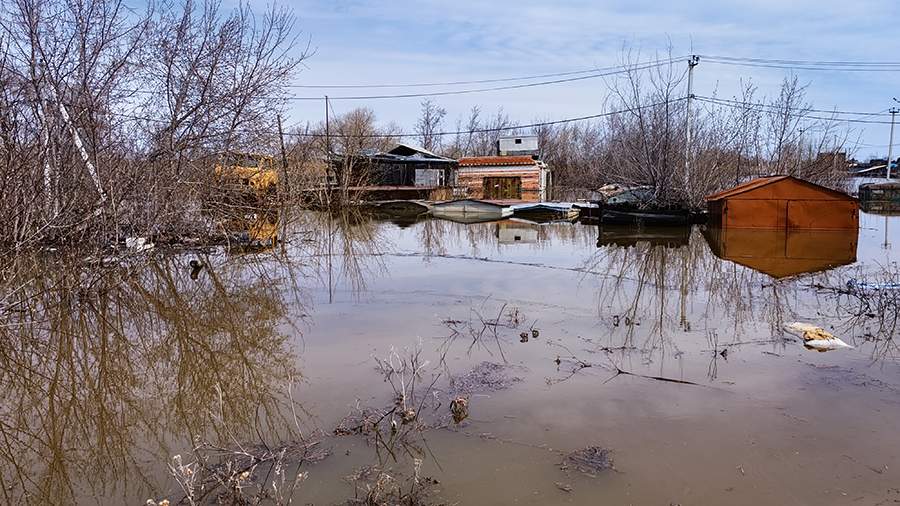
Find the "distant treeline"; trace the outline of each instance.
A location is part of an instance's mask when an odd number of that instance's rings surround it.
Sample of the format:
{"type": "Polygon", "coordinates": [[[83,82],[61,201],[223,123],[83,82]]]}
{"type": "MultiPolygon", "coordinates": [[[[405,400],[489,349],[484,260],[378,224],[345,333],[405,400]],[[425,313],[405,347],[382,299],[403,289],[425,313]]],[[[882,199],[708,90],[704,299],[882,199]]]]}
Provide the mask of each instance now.
{"type": "Polygon", "coordinates": [[[580,122],[520,126],[500,109],[491,115],[476,107],[452,126],[440,105],[426,100],[411,134],[404,135],[398,125],[380,126],[372,109],[361,108],[333,118],[329,125],[317,124],[280,134],[279,115],[284,113],[299,66],[312,52],[296,27],[293,11],[272,7],[258,14],[245,5],[227,11],[213,0],[150,3],[139,13],[118,0],[13,0],[0,7],[0,213],[0,245],[22,249],[49,243],[110,244],[130,235],[207,237],[220,233],[220,223],[208,209],[243,214],[248,209],[213,195],[215,165],[229,152],[262,152],[273,156],[281,173],[281,202],[341,205],[354,197],[345,189],[365,185],[365,174],[343,170],[338,181],[329,167],[332,157],[383,149],[403,138],[451,157],[492,154],[498,136],[525,132],[539,136],[542,158],[551,165],[557,186],[592,189],[608,182],[652,186],[660,203],[700,208],[703,196],[754,175],[786,172],[833,187],[844,186],[845,172],[840,156],[846,135],[836,130],[836,122],[811,115],[804,88],[795,78],[785,80],[777,97],[757,97],[757,88],[749,82],[732,101],[697,97],[691,108],[693,141],[687,149],[686,65],[638,65],[634,54],[623,52],[624,73],[608,78],[603,116],[580,122]]]}

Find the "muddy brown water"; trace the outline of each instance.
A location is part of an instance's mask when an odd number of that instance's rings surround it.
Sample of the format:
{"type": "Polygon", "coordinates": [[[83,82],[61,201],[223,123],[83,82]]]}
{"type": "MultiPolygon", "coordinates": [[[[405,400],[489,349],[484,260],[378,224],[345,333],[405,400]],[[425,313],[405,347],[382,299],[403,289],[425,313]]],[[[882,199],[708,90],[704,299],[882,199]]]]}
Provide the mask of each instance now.
{"type": "MultiPolygon", "coordinates": [[[[885,504],[900,500],[900,363],[892,325],[847,298],[815,287],[845,287],[848,279],[887,280],[900,247],[900,219],[863,214],[853,258],[847,259],[840,247],[828,247],[819,271],[779,279],[744,265],[784,267],[783,259],[742,257],[741,264],[715,255],[700,228],[683,231],[608,229],[569,223],[537,225],[513,221],[473,224],[431,220],[401,223],[308,215],[296,224],[297,233],[285,250],[167,255],[160,252],[107,269],[72,267],[50,257],[8,269],[0,361],[0,469],[2,502],[42,504],[143,504],[148,498],[177,501],[184,496],[167,468],[176,454],[188,460],[192,441],[210,441],[228,448],[320,437],[332,455],[320,463],[300,467],[309,474],[293,493],[295,504],[341,504],[355,494],[345,477],[376,461],[373,447],[364,436],[324,437],[356,406],[389,406],[395,393],[376,368],[375,358],[420,349],[425,379],[437,375],[435,416],[449,416],[449,376],[462,376],[484,362],[503,364],[508,383],[468,394],[469,418],[427,431],[421,474],[438,479],[431,502],[453,504],[885,504]],[[825,353],[809,351],[779,329],[792,320],[822,325],[856,348],[825,353]],[[567,454],[591,446],[611,450],[615,469],[589,474],[562,465],[567,454]],[[490,326],[472,346],[472,334],[499,315],[502,326],[490,326]],[[194,281],[188,262],[199,257],[206,267],[194,281]]],[[[386,463],[396,473],[410,473],[410,458],[386,463]]]]}

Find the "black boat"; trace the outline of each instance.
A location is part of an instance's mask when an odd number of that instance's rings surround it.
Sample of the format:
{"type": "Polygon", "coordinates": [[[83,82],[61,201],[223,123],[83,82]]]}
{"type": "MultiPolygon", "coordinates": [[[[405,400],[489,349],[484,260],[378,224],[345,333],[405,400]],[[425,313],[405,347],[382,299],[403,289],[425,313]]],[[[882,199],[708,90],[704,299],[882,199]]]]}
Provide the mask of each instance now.
{"type": "Polygon", "coordinates": [[[612,207],[607,206],[601,209],[600,214],[600,224],[626,224],[649,225],[667,226],[686,225],[691,223],[691,216],[689,212],[685,210],[645,210],[641,209],[612,207]]]}

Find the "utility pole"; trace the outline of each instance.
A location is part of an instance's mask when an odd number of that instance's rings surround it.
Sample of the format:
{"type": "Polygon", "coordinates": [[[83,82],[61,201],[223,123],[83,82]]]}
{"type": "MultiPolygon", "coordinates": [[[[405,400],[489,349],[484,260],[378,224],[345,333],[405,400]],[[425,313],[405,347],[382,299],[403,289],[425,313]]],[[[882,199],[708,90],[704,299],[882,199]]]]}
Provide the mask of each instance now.
{"type": "Polygon", "coordinates": [[[284,178],[284,182],[286,193],[290,196],[290,184],[288,170],[288,161],[284,139],[284,135],[281,115],[278,113],[277,118],[279,136],[282,167],[284,178]]]}
{"type": "Polygon", "coordinates": [[[329,102],[329,98],[326,94],[325,99],[325,120],[326,142],[326,146],[327,154],[330,160],[331,151],[330,130],[330,112],[329,114],[330,107],[329,102]]]}
{"type": "Polygon", "coordinates": [[[891,178],[891,168],[892,160],[893,152],[892,154],[894,132],[895,118],[896,114],[900,111],[900,109],[893,107],[889,111],[891,114],[891,121],[890,138],[888,148],[888,156],[886,168],[886,178],[889,179],[891,178]]]}
{"type": "Polygon", "coordinates": [[[688,60],[688,75],[686,113],[686,128],[685,159],[684,184],[686,194],[690,193],[691,176],[692,128],[691,105],[694,98],[693,89],[693,73],[694,69],[699,63],[699,55],[691,55],[688,60]]]}
{"type": "MultiPolygon", "coordinates": [[[[324,96],[325,112],[325,131],[326,153],[326,179],[325,183],[326,187],[331,187],[331,178],[333,169],[332,165],[330,131],[330,111],[329,99],[327,95],[324,96]]],[[[337,182],[337,176],[335,172],[335,182],[337,182]]]]}

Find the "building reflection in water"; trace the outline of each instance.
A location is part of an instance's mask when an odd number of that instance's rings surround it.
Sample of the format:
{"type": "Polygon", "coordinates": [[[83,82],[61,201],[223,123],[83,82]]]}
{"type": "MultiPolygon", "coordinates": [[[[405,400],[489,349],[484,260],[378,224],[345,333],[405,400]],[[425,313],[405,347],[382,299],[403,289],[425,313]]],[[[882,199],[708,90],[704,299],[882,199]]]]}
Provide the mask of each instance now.
{"type": "Polygon", "coordinates": [[[706,228],[703,234],[713,253],[719,258],[739,264],[778,279],[804,274],[824,271],[837,267],[854,263],[857,255],[858,231],[843,230],[839,231],[732,229],[706,228]]]}

